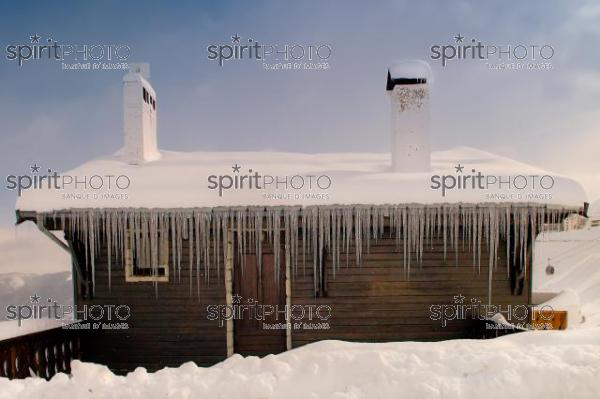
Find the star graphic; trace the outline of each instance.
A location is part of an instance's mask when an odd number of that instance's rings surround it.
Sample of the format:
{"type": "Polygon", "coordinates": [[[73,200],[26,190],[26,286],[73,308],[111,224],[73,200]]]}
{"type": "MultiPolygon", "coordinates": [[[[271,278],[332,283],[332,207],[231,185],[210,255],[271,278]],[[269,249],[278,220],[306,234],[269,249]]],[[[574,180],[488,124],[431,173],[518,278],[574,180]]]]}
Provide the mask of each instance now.
{"type": "Polygon", "coordinates": [[[241,302],[242,296],[238,295],[240,294],[236,294],[232,296],[232,303],[235,304],[239,304],[241,302]]]}
{"type": "Polygon", "coordinates": [[[455,168],[457,173],[462,173],[464,168],[465,167],[460,164],[460,163],[455,166],[455,168]]]}
{"type": "Polygon", "coordinates": [[[32,173],[36,173],[35,174],[39,173],[40,168],[41,167],[36,164],[32,165],[34,166],[30,166],[32,173]]]}
{"type": "Polygon", "coordinates": [[[32,43],[39,43],[39,41],[41,38],[39,35],[35,34],[32,36],[30,36],[31,42],[32,43]]]}
{"type": "Polygon", "coordinates": [[[240,38],[241,38],[237,33],[233,36],[231,36],[232,42],[233,43],[240,43],[240,38]]]}
{"type": "Polygon", "coordinates": [[[465,298],[466,297],[461,294],[457,295],[455,295],[454,298],[455,303],[463,303],[465,298]]]}
{"type": "Polygon", "coordinates": [[[39,301],[41,298],[39,295],[35,294],[31,296],[30,295],[30,299],[31,303],[39,303],[39,301]]]}
{"type": "Polygon", "coordinates": [[[454,37],[456,43],[462,43],[465,37],[460,34],[458,34],[458,35],[454,37]]]}
{"type": "Polygon", "coordinates": [[[238,173],[239,173],[241,166],[240,167],[237,163],[233,166],[232,167],[233,172],[238,173]]]}

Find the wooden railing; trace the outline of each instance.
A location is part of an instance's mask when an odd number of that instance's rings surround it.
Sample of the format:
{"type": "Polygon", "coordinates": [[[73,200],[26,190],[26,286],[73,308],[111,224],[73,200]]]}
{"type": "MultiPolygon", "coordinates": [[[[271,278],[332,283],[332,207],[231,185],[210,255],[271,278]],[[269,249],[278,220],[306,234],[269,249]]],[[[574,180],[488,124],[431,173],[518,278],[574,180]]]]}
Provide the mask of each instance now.
{"type": "Polygon", "coordinates": [[[78,359],[80,354],[80,338],[77,330],[56,328],[0,341],[0,377],[7,377],[11,379],[35,376],[49,379],[58,372],[70,373],[70,364],[73,359],[78,359]]]}

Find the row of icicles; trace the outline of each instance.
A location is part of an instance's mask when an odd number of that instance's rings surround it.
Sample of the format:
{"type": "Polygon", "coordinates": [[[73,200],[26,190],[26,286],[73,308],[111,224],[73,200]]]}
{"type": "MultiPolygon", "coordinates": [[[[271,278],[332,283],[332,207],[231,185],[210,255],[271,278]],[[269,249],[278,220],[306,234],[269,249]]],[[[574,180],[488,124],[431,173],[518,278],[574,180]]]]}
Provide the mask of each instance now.
{"type": "Polygon", "coordinates": [[[123,265],[126,251],[131,251],[140,265],[150,265],[156,276],[161,252],[168,248],[171,270],[180,282],[181,278],[184,239],[188,241],[190,293],[193,285],[192,271],[196,270],[196,285],[199,293],[201,279],[207,285],[213,273],[221,278],[227,254],[227,241],[233,237],[238,255],[251,251],[257,254],[259,275],[261,271],[261,254],[265,245],[272,247],[275,266],[275,280],[279,280],[282,259],[288,259],[294,277],[300,268],[307,268],[307,254],[312,254],[309,266],[313,268],[316,291],[318,278],[324,273],[322,258],[325,249],[330,258],[333,276],[342,262],[353,256],[359,266],[363,253],[368,252],[371,239],[394,237],[407,278],[412,265],[421,263],[425,246],[433,239],[442,239],[445,260],[449,248],[458,251],[459,242],[466,243],[473,254],[473,267],[481,269],[481,254],[484,247],[488,251],[489,267],[496,270],[500,240],[506,240],[507,273],[510,267],[510,260],[522,262],[527,252],[528,239],[532,241],[544,223],[554,225],[574,209],[554,208],[536,204],[416,205],[275,207],[165,209],[74,209],[38,214],[38,224],[52,217],[72,237],[83,243],[93,286],[95,286],[95,259],[102,245],[107,249],[109,288],[112,263],[123,265]]]}

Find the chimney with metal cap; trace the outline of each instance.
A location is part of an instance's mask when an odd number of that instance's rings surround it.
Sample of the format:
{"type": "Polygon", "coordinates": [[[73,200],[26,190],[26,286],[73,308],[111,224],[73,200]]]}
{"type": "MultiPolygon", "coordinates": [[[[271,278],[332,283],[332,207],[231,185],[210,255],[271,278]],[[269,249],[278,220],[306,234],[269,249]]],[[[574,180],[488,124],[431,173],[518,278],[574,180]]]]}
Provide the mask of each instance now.
{"type": "Polygon", "coordinates": [[[386,90],[390,97],[391,103],[391,120],[392,170],[396,172],[412,173],[417,172],[427,172],[431,170],[429,127],[429,105],[431,78],[432,74],[429,66],[425,61],[413,60],[394,64],[388,71],[386,90]]]}

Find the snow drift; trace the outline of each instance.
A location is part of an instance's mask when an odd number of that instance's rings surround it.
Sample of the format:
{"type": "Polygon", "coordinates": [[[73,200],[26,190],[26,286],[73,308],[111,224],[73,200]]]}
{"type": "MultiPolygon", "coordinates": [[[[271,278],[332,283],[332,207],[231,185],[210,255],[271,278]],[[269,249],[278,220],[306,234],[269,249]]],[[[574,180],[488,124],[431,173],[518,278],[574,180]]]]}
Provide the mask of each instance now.
{"type": "Polygon", "coordinates": [[[513,397],[564,398],[597,398],[600,393],[600,328],[564,332],[540,331],[521,333],[490,340],[458,340],[433,343],[392,343],[372,344],[322,341],[284,353],[263,358],[234,356],[210,368],[201,368],[190,362],[178,368],[161,370],[155,373],[148,373],[141,367],[126,376],[116,376],[103,366],[75,361],[72,365],[72,376],[57,374],[48,382],[38,378],[15,380],[0,379],[0,398],[38,398],[42,397],[81,398],[237,398],[341,398],[445,398],[484,397],[488,399],[513,397]]]}
{"type": "Polygon", "coordinates": [[[539,305],[547,305],[556,310],[568,310],[568,328],[585,328],[591,326],[600,326],[600,227],[592,227],[581,230],[573,231],[542,233],[535,244],[535,250],[533,270],[532,288],[534,297],[545,298],[552,298],[539,305]],[[552,267],[553,274],[546,273],[547,267],[552,267]]]}

